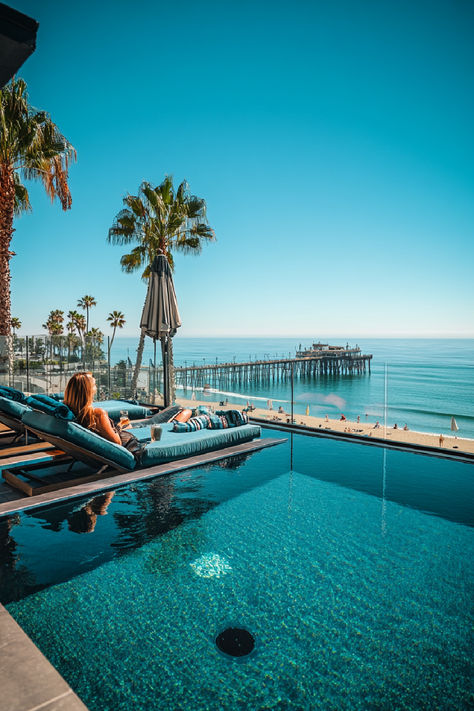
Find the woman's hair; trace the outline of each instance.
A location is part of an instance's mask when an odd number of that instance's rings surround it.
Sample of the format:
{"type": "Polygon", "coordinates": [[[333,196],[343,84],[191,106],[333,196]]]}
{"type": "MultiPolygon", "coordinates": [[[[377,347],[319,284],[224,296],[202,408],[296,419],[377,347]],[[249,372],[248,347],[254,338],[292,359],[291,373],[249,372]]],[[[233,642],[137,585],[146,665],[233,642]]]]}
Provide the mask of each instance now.
{"type": "Polygon", "coordinates": [[[94,391],[92,376],[91,372],[78,372],[71,377],[66,386],[64,397],[64,402],[73,412],[76,416],[78,422],[86,428],[94,428],[95,420],[92,406],[94,391]]]}

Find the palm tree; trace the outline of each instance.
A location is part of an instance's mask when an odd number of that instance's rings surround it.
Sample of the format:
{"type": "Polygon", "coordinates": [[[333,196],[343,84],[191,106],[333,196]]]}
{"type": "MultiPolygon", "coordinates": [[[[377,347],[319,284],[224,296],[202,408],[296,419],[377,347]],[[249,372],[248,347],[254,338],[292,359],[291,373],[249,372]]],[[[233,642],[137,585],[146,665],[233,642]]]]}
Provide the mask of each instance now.
{"type": "Polygon", "coordinates": [[[22,324],[20,320],[20,319],[16,317],[12,317],[11,320],[11,326],[14,339],[16,336],[16,331],[22,328],[22,324]]]}
{"type": "Polygon", "coordinates": [[[53,359],[53,347],[55,343],[60,346],[60,338],[63,333],[64,311],[58,309],[50,311],[46,323],[41,326],[48,331],[50,338],[50,358],[53,359]]]}
{"type": "Polygon", "coordinates": [[[94,360],[97,354],[99,361],[103,354],[100,347],[104,340],[104,334],[99,329],[94,327],[86,334],[86,338],[89,344],[90,355],[92,362],[92,371],[94,368],[94,360]]]}
{"type": "Polygon", "coordinates": [[[80,339],[82,354],[83,365],[85,366],[84,360],[85,342],[86,320],[84,316],[75,310],[70,310],[67,315],[69,320],[68,327],[68,330],[73,333],[75,329],[76,330],[80,339]],[[69,325],[71,325],[72,329],[69,328],[69,325]]]}
{"type": "Polygon", "coordinates": [[[108,316],[106,320],[110,322],[111,327],[113,328],[113,332],[112,337],[109,344],[108,353],[109,363],[110,361],[110,355],[112,346],[117,328],[123,328],[126,322],[124,315],[122,312],[114,310],[108,316]]]}
{"type": "MultiPolygon", "coordinates": [[[[68,352],[67,361],[69,364],[70,360],[71,350],[74,352],[78,342],[77,336],[74,335],[76,328],[74,321],[70,318],[66,325],[66,327],[68,332],[67,339],[68,352]]],[[[68,316],[69,318],[69,314],[72,312],[69,312],[68,316]]]]}
{"type": "Polygon", "coordinates": [[[90,332],[89,331],[89,309],[97,305],[97,303],[94,297],[89,295],[85,295],[85,296],[78,300],[77,306],[82,309],[86,310],[86,333],[90,332]]]}
{"type": "Polygon", "coordinates": [[[64,322],[64,311],[63,311],[59,309],[55,309],[50,312],[49,318],[56,323],[61,324],[64,322]]]}
{"type": "Polygon", "coordinates": [[[13,361],[11,332],[10,259],[13,254],[10,249],[14,217],[31,208],[27,189],[22,183],[23,178],[41,180],[51,200],[58,197],[64,210],[70,209],[72,202],[68,184],[68,169],[70,161],[76,159],[76,151],[58,129],[46,112],[33,109],[29,104],[26,83],[21,79],[13,80],[0,91],[0,312],[0,373],[11,370],[13,361]]]}
{"type": "MultiPolygon", "coordinates": [[[[183,181],[175,192],[171,176],[166,176],[163,182],[155,188],[148,182],[142,182],[137,196],[127,195],[123,200],[125,208],[116,216],[107,238],[110,243],[127,245],[137,243],[130,253],[122,256],[121,261],[122,268],[127,274],[142,269],[142,279],[147,280],[149,276],[153,259],[161,252],[167,257],[172,270],[174,266],[172,251],[199,254],[202,250],[203,241],[215,239],[214,232],[208,224],[206,216],[206,203],[203,199],[190,195],[186,181],[183,181]]],[[[139,370],[142,362],[145,334],[142,329],[137,353],[137,358],[131,384],[132,395],[136,392],[139,370]]],[[[172,339],[169,339],[170,353],[170,373],[172,373],[172,339]]]]}
{"type": "Polygon", "coordinates": [[[19,343],[23,340],[19,338],[19,342],[17,343],[16,335],[16,331],[20,329],[22,325],[20,319],[16,317],[11,317],[11,324],[13,343],[12,341],[13,350],[18,346],[21,354],[22,352],[23,348],[22,343],[19,343]]]}

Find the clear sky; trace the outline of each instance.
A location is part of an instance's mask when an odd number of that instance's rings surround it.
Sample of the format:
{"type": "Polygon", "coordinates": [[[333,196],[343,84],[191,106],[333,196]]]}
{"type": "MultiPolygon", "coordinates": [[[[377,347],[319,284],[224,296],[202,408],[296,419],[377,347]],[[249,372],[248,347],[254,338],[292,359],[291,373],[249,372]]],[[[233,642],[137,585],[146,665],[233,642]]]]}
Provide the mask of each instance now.
{"type": "Polygon", "coordinates": [[[205,247],[201,256],[177,256],[174,280],[185,335],[392,336],[474,336],[474,3],[469,0],[380,0],[195,2],[165,3],[150,1],[10,0],[13,7],[39,20],[37,48],[19,73],[28,82],[31,104],[48,112],[77,150],[78,158],[70,173],[73,208],[64,214],[58,203],[51,205],[39,184],[30,188],[33,212],[17,220],[12,247],[12,314],[23,321],[22,334],[39,333],[50,309],[70,310],[84,294],[93,294],[99,305],[91,312],[91,325],[110,333],[105,317],[113,309],[124,311],[127,323],[122,335],[136,335],[147,287],[138,276],[121,273],[119,258],[126,249],[107,245],[106,235],[126,193],[135,193],[143,179],[158,184],[166,174],[189,181],[191,192],[207,200],[209,220],[218,240],[205,247]]]}

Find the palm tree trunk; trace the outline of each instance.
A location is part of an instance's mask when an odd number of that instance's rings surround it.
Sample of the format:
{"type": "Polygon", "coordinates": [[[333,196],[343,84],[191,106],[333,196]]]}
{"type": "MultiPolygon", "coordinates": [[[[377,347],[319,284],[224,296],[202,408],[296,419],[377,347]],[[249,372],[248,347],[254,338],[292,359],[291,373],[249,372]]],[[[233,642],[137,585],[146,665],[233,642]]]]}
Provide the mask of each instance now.
{"type": "Polygon", "coordinates": [[[142,361],[145,341],[145,333],[142,329],[140,336],[139,344],[137,350],[137,356],[133,374],[130,388],[131,390],[131,396],[134,397],[136,393],[137,389],[138,377],[142,361]]]}
{"type": "Polygon", "coordinates": [[[116,330],[116,327],[114,327],[113,334],[109,344],[108,355],[110,361],[110,359],[111,350],[113,343],[114,339],[116,330]]]}
{"type": "Polygon", "coordinates": [[[10,245],[13,233],[13,226],[15,191],[13,173],[13,165],[4,163],[0,167],[0,374],[13,371],[13,352],[11,334],[11,316],[10,269],[9,262],[12,255],[10,251],[10,245]]]}

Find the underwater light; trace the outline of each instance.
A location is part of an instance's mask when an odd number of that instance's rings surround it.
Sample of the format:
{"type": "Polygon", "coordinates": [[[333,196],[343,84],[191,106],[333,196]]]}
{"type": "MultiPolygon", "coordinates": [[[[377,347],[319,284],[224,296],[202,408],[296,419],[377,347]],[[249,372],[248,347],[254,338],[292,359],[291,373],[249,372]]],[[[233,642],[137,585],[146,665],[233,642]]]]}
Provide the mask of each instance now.
{"type": "Polygon", "coordinates": [[[206,578],[219,577],[226,574],[232,570],[232,568],[226,559],[216,553],[210,553],[202,556],[190,564],[191,567],[198,576],[206,578]]]}

